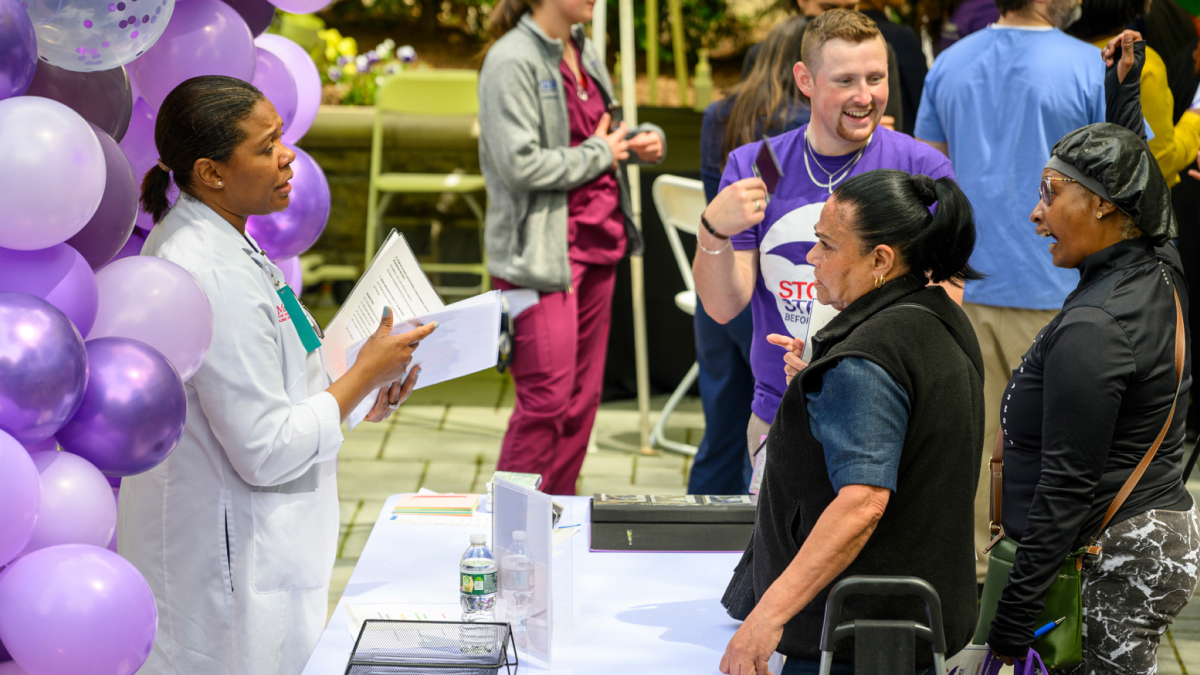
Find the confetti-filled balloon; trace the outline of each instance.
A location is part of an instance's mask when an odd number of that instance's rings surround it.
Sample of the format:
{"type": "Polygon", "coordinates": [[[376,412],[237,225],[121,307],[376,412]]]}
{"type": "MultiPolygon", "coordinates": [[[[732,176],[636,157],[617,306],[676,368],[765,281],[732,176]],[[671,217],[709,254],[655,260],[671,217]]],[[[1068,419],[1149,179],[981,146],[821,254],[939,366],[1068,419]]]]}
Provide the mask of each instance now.
{"type": "Polygon", "coordinates": [[[157,110],[170,92],[189,78],[207,75],[225,75],[249,82],[253,79],[256,55],[252,36],[245,22],[236,11],[220,0],[186,0],[177,7],[175,14],[159,42],[145,56],[131,64],[128,71],[142,97],[157,110]]]}
{"type": "Polygon", "coordinates": [[[171,19],[176,0],[23,0],[37,34],[39,58],[59,67],[74,71],[89,72],[113,69],[134,61],[156,43],[171,19]]]}
{"type": "Polygon", "coordinates": [[[36,65],[37,45],[35,32],[31,21],[17,0],[0,0],[0,99],[23,95],[33,79],[36,65]]]}

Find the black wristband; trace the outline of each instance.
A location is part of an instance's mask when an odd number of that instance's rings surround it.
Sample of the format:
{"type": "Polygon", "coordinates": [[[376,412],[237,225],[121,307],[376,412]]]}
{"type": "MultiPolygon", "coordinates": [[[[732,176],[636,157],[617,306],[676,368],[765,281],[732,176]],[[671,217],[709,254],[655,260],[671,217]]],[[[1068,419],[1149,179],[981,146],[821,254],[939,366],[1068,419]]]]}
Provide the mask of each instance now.
{"type": "Polygon", "coordinates": [[[700,221],[705,230],[707,230],[710,235],[722,240],[728,240],[729,237],[721,234],[716,231],[707,220],[703,214],[701,214],[700,221]]]}

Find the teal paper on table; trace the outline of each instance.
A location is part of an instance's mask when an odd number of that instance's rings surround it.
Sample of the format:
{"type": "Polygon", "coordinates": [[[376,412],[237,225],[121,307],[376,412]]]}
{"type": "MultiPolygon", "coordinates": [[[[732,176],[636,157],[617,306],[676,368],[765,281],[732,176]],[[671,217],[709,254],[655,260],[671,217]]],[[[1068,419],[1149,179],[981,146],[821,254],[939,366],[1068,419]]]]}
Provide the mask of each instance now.
{"type": "Polygon", "coordinates": [[[321,342],[310,323],[307,316],[290,286],[284,284],[277,292],[306,351],[310,353],[321,346],[321,342]]]}

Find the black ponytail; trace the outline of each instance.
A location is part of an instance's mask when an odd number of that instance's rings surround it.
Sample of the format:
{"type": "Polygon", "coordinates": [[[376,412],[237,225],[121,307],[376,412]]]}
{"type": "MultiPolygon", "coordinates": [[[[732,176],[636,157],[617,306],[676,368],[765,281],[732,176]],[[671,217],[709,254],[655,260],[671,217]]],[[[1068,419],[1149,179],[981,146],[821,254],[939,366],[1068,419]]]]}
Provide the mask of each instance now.
{"type": "Polygon", "coordinates": [[[203,157],[218,162],[229,162],[237,148],[247,137],[240,123],[250,116],[255,106],[266,98],[254,86],[239,79],[222,76],[203,76],[186,80],[169,93],[160,108],[155,127],[155,143],[159,156],[158,164],[150,169],[142,179],[140,202],[144,211],[151,215],[155,223],[159,222],[169,209],[168,191],[172,178],[180,191],[192,194],[194,164],[203,157]]]}
{"type": "Polygon", "coordinates": [[[887,245],[896,249],[911,271],[925,276],[934,282],[977,280],[984,277],[968,264],[975,242],[975,229],[972,206],[955,181],[949,178],[934,179],[924,175],[912,175],[900,170],[881,169],[863,173],[846,180],[833,193],[834,198],[853,209],[852,227],[864,242],[864,253],[879,245],[887,245]]]}

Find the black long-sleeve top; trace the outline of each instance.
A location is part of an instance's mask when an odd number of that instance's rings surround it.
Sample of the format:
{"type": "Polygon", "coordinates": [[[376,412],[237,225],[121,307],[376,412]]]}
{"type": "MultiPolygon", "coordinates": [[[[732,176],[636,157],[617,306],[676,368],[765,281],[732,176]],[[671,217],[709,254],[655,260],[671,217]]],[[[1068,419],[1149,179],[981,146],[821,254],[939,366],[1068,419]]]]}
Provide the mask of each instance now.
{"type": "MultiPolygon", "coordinates": [[[[1123,241],[1084,259],[1079,286],[1067,299],[1061,312],[1038,334],[1009,383],[1002,402],[1001,418],[1004,436],[1003,531],[1019,542],[1016,560],[992,623],[988,644],[1001,655],[1024,656],[1032,640],[1036,617],[1043,607],[1045,593],[1066,556],[1091,540],[1096,534],[1108,506],[1165,424],[1177,388],[1174,358],[1176,318],[1172,289],[1177,289],[1187,325],[1188,296],[1179,255],[1173,245],[1156,248],[1144,239],[1123,241]]],[[[1182,510],[1192,505],[1181,479],[1185,419],[1191,367],[1190,334],[1187,330],[1186,357],[1177,407],[1167,436],[1148,469],[1110,525],[1155,508],[1182,510]]]]}

